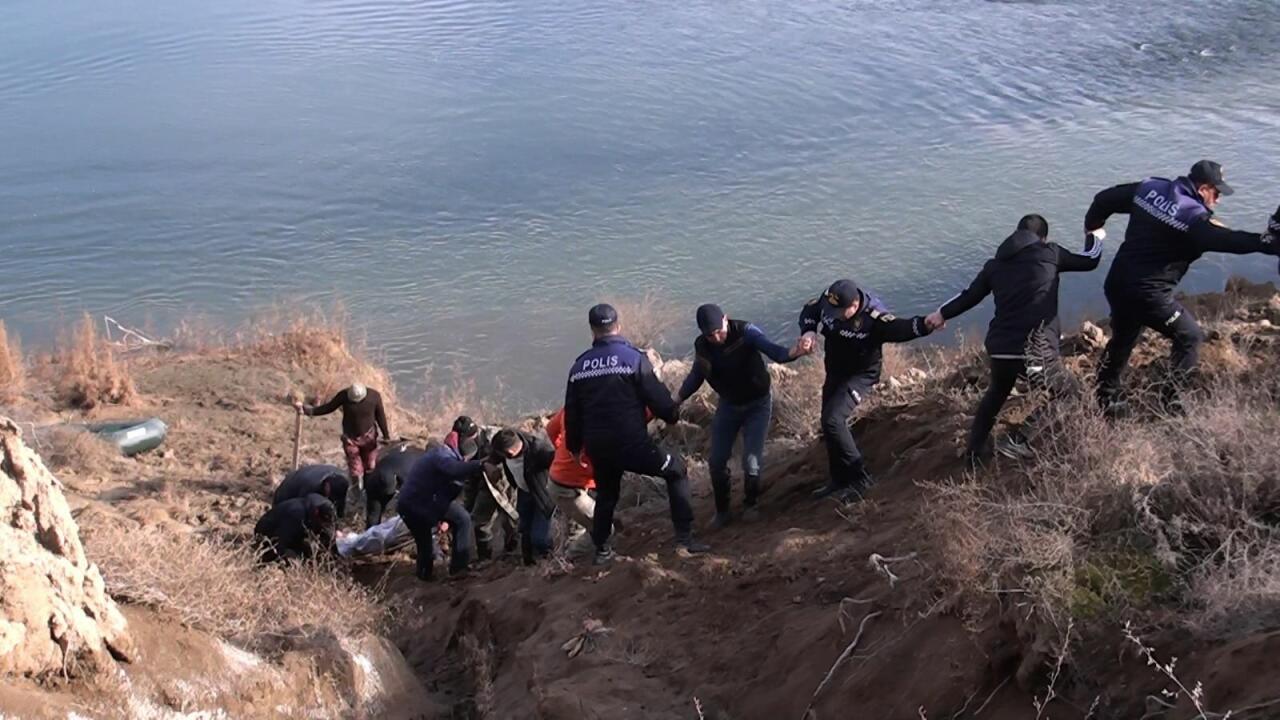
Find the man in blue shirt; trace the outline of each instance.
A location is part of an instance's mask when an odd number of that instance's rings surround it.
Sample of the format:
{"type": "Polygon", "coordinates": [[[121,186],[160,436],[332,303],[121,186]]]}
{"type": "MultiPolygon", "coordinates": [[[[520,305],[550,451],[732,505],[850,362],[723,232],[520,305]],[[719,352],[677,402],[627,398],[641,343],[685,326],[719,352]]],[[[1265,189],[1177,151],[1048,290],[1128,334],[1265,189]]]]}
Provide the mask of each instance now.
{"type": "Polygon", "coordinates": [[[718,305],[704,304],[696,310],[696,321],[701,333],[695,341],[695,356],[693,365],[678,394],[677,403],[683,403],[707,381],[720,397],[712,423],[709,467],[716,507],[713,528],[725,527],[733,519],[730,511],[731,481],[728,464],[736,438],[741,433],[743,437],[742,466],[744,477],[744,518],[753,519],[760,490],[760,475],[765,441],[770,424],[772,407],[771,379],[761,354],[780,364],[790,362],[802,354],[797,347],[789,349],[771,342],[759,327],[745,321],[729,319],[718,305]]]}

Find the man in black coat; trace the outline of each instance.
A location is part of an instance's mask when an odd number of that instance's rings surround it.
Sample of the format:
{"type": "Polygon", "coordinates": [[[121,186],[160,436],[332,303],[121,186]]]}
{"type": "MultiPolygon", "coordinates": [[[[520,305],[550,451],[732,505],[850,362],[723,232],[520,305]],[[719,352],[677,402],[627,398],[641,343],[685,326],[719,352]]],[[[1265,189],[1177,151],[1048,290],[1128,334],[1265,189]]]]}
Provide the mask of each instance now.
{"type": "Polygon", "coordinates": [[[376,467],[366,474],[365,488],[366,510],[366,527],[372,527],[382,522],[384,513],[388,505],[405,481],[414,462],[424,454],[424,450],[413,446],[408,443],[400,443],[386,448],[380,452],[376,467]]]}
{"type": "MultiPolygon", "coordinates": [[[[997,416],[1021,375],[1043,380],[1050,393],[1056,396],[1073,391],[1076,383],[1063,365],[1059,353],[1060,328],[1058,315],[1059,273],[1091,271],[1099,266],[1102,252],[1102,240],[1089,234],[1083,254],[1070,252],[1048,241],[1049,225],[1042,216],[1033,214],[1021,218],[1013,234],[1006,238],[968,287],[943,305],[926,319],[934,328],[976,306],[988,295],[994,295],[995,309],[985,340],[991,371],[991,382],[976,411],[968,441],[967,456],[970,464],[975,464],[986,454],[986,443],[997,416]],[[1039,338],[1029,355],[1028,346],[1034,333],[1039,338]]],[[[996,444],[997,450],[1008,457],[1026,457],[1030,455],[1023,435],[1010,435],[996,444]]]]}
{"type": "Polygon", "coordinates": [[[344,471],[337,466],[324,464],[303,465],[286,475],[273,493],[273,507],[284,501],[313,494],[324,496],[333,504],[339,518],[345,518],[345,504],[350,484],[344,471]]]}
{"type": "Polygon", "coordinates": [[[555,448],[543,437],[504,428],[495,435],[491,442],[490,462],[501,467],[507,481],[517,488],[516,510],[519,518],[518,525],[523,562],[528,565],[551,554],[551,521],[556,507],[549,488],[549,471],[555,456],[555,448]]]}
{"type": "Polygon", "coordinates": [[[305,559],[332,548],[336,524],[336,511],[329,499],[317,494],[309,494],[302,497],[287,499],[273,506],[255,525],[254,534],[264,544],[263,561],[305,559]]]}

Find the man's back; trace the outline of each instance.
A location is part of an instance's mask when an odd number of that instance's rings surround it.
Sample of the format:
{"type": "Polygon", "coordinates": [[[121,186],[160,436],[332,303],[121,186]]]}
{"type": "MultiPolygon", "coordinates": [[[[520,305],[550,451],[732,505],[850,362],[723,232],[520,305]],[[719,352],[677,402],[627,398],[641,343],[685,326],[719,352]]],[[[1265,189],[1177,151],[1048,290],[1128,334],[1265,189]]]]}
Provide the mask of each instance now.
{"type": "Polygon", "coordinates": [[[656,416],[670,422],[675,422],[677,407],[668,389],[658,380],[646,355],[617,334],[594,341],[592,348],[580,356],[572,366],[566,390],[565,416],[566,444],[571,452],[580,452],[584,447],[591,452],[624,446],[647,438],[646,408],[651,409],[656,416]]]}

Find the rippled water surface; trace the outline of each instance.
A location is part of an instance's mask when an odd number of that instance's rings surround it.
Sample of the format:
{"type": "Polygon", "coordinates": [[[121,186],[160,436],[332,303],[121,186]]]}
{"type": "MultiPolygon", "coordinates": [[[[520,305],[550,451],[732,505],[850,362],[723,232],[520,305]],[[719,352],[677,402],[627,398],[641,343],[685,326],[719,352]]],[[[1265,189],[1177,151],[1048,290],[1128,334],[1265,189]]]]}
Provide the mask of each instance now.
{"type": "MultiPolygon", "coordinates": [[[[0,24],[0,313],[30,346],[47,340],[54,325],[83,310],[162,330],[191,313],[231,325],[275,302],[341,304],[405,388],[419,388],[426,368],[461,368],[490,389],[499,377],[522,404],[555,402],[569,361],[585,346],[585,308],[599,298],[660,293],[689,311],[676,341],[692,339],[692,307],[713,300],[789,339],[799,305],[837,275],[856,276],[902,313],[930,309],[965,283],[1023,212],[1042,211],[1063,243],[1074,247],[1090,196],[1105,185],[1184,170],[1201,155],[1219,159],[1239,192],[1221,208],[1228,223],[1257,229],[1280,198],[1280,4],[1269,0],[1016,2],[965,0],[662,0],[606,1],[314,0],[127,1],[7,0],[0,24]]],[[[1270,278],[1275,263],[1258,258],[1204,260],[1186,285],[1212,289],[1231,271],[1270,278]]],[[[1071,314],[1101,310],[1101,272],[1063,283],[1071,314]]]]}

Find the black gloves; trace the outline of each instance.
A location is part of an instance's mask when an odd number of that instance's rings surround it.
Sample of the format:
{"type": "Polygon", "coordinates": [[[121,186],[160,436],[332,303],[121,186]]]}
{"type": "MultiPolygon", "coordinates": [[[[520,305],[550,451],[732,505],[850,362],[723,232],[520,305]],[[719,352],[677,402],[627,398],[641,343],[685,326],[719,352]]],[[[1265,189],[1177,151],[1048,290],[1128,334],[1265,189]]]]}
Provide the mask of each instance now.
{"type": "Polygon", "coordinates": [[[1280,208],[1279,206],[1274,214],[1270,217],[1266,230],[1262,233],[1261,240],[1264,246],[1264,252],[1274,255],[1280,255],[1280,208]]]}

